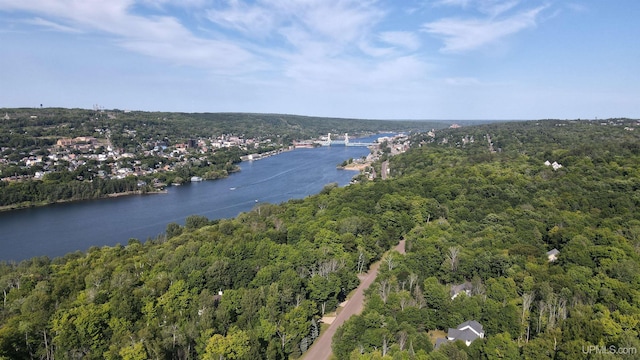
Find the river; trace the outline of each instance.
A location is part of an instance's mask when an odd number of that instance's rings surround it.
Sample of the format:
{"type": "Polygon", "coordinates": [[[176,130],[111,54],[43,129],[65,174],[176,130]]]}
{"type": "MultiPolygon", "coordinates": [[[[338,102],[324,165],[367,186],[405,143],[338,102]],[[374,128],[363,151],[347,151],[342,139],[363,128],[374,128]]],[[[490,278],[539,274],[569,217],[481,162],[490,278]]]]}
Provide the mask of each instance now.
{"type": "MultiPolygon", "coordinates": [[[[312,149],[297,149],[259,160],[240,164],[241,171],[222,179],[169,187],[166,194],[137,195],[97,200],[75,202],[4,212],[0,212],[0,261],[18,261],[37,256],[57,257],[73,251],[85,251],[93,246],[110,246],[127,243],[129,239],[134,238],[144,241],[164,233],[167,224],[173,222],[183,224],[188,215],[203,215],[210,219],[232,218],[243,212],[249,211],[258,203],[266,202],[276,204],[318,193],[325,185],[336,182],[341,186],[347,185],[358,172],[336,169],[337,165],[350,158],[359,158],[368,154],[370,149],[363,147],[332,146],[312,149]]],[[[358,140],[371,141],[379,136],[358,140]]]]}

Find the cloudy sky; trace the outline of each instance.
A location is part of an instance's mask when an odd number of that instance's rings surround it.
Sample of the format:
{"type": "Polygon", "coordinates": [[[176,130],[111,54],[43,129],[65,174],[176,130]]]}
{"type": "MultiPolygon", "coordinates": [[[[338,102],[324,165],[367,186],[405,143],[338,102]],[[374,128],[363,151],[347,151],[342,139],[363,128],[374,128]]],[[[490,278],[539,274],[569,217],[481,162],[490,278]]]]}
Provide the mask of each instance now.
{"type": "Polygon", "coordinates": [[[508,119],[640,117],[640,0],[177,0],[0,0],[0,107],[28,107],[35,106],[92,108],[95,104],[108,109],[199,112],[252,112],[383,119],[508,119]]]}

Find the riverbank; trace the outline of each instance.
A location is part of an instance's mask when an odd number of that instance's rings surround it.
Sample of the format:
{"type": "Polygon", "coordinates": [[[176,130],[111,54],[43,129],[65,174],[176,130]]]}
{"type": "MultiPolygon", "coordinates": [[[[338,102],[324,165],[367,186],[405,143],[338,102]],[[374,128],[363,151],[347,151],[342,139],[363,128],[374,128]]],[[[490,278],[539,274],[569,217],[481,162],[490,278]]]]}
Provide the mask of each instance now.
{"type": "Polygon", "coordinates": [[[104,197],[102,198],[115,198],[125,196],[136,195],[157,194],[165,194],[169,192],[165,189],[157,189],[159,190],[151,191],[131,191],[118,193],[108,194],[104,197]]]}
{"type": "Polygon", "coordinates": [[[364,163],[351,163],[345,166],[339,167],[344,170],[355,171],[363,171],[367,169],[367,168],[371,166],[371,163],[366,162],[364,163]]]}
{"type": "Polygon", "coordinates": [[[99,197],[84,199],[73,198],[71,199],[63,199],[55,201],[31,202],[27,202],[2,206],[0,206],[0,212],[10,211],[38,207],[42,207],[57,204],[69,203],[76,202],[98,200],[102,199],[115,198],[126,196],[136,195],[159,194],[166,194],[168,191],[164,189],[159,189],[152,191],[143,191],[139,190],[117,193],[107,194],[99,197]]]}
{"type": "MultiPolygon", "coordinates": [[[[160,193],[166,193],[167,191],[163,189],[159,189],[155,190],[142,192],[143,191],[133,191],[109,194],[97,197],[85,198],[80,199],[76,198],[53,201],[29,202],[0,206],[0,212],[4,212],[29,208],[42,207],[55,204],[91,200],[96,200],[121,197],[125,196],[136,195],[160,193]]],[[[285,148],[281,148],[261,154],[251,154],[240,157],[242,162],[247,162],[264,159],[277,155],[296,150],[296,146],[290,146],[285,148]]],[[[351,163],[346,166],[337,168],[345,170],[362,172],[370,165],[369,163],[363,164],[355,163],[351,163]]],[[[202,180],[218,180],[226,178],[231,174],[241,171],[240,167],[236,165],[233,170],[225,173],[224,175],[211,178],[205,178],[202,180]]],[[[190,182],[186,182],[172,185],[182,185],[190,182]]]]}
{"type": "Polygon", "coordinates": [[[241,160],[244,161],[251,161],[258,160],[266,158],[286,152],[290,151],[295,150],[295,147],[291,146],[286,148],[281,148],[267,152],[263,153],[257,153],[241,156],[241,160]]]}
{"type": "MultiPolygon", "coordinates": [[[[102,196],[89,198],[81,198],[63,199],[55,201],[27,202],[2,206],[0,206],[0,212],[4,212],[52,205],[57,204],[76,202],[82,201],[97,200],[122,197],[126,196],[152,194],[165,194],[169,191],[163,188],[159,188],[159,189],[143,191],[139,190],[108,194],[102,196]]],[[[250,161],[263,159],[275,155],[294,150],[293,146],[285,149],[279,149],[265,153],[248,155],[241,157],[241,161],[250,161]]],[[[231,174],[242,171],[240,167],[236,165],[233,170],[226,172],[223,176],[219,176],[214,178],[202,179],[205,181],[225,179],[231,174]]],[[[173,186],[182,185],[183,183],[178,184],[172,184],[173,186]]],[[[187,180],[184,184],[189,183],[187,180]]]]}
{"type": "Polygon", "coordinates": [[[347,186],[357,173],[337,169],[336,165],[350,158],[357,159],[367,155],[368,149],[361,147],[321,147],[287,152],[257,161],[239,162],[240,171],[218,180],[167,187],[168,193],[161,196],[123,196],[95,201],[83,201],[30,208],[22,211],[8,211],[0,213],[0,261],[19,261],[36,256],[58,257],[79,250],[83,251],[93,246],[112,246],[118,243],[123,244],[133,237],[142,241],[153,239],[166,232],[167,224],[174,222],[182,225],[189,215],[202,215],[211,220],[231,218],[255,208],[256,202],[276,204],[317,194],[329,183],[336,183],[340,186],[347,186]]]}

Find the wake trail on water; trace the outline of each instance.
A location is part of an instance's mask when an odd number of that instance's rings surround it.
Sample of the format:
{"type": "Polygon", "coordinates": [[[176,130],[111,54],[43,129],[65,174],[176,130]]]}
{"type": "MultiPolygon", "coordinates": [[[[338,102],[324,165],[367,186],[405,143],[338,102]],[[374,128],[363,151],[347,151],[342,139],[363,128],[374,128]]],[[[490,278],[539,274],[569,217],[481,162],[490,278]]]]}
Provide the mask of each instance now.
{"type": "Polygon", "coordinates": [[[306,165],[304,164],[281,172],[268,177],[255,182],[250,183],[236,186],[235,189],[237,189],[258,185],[269,181],[289,173],[298,169],[306,165]]]}

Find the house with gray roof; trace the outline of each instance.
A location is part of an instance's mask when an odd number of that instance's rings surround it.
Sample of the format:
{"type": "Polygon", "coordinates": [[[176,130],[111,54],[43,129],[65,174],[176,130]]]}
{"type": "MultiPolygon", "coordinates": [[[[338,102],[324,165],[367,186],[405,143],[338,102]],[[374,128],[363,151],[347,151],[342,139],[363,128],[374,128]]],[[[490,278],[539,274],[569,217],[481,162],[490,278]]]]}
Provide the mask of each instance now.
{"type": "Polygon", "coordinates": [[[476,338],[484,338],[484,333],[483,326],[475,320],[471,320],[464,322],[454,329],[449,327],[448,331],[447,338],[443,338],[437,339],[436,344],[437,349],[441,344],[450,341],[462,340],[468,347],[476,338]]]}
{"type": "Polygon", "coordinates": [[[558,249],[554,248],[546,253],[549,262],[553,262],[556,261],[559,254],[560,253],[558,249]]]}
{"type": "Polygon", "coordinates": [[[452,285],[450,291],[450,296],[452,300],[456,298],[460,293],[464,292],[467,296],[471,296],[471,293],[473,289],[473,286],[471,282],[467,281],[464,282],[464,283],[456,285],[452,285]]]}

